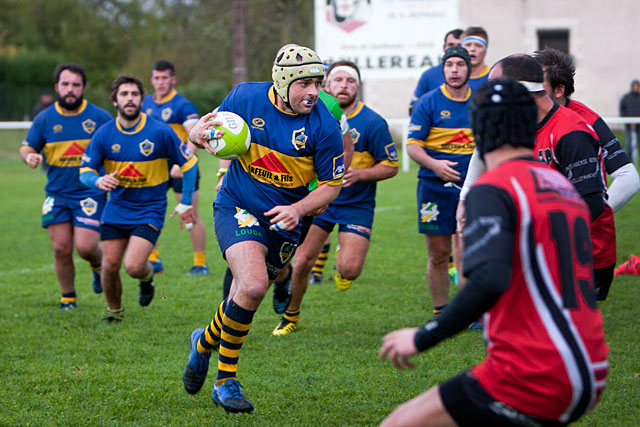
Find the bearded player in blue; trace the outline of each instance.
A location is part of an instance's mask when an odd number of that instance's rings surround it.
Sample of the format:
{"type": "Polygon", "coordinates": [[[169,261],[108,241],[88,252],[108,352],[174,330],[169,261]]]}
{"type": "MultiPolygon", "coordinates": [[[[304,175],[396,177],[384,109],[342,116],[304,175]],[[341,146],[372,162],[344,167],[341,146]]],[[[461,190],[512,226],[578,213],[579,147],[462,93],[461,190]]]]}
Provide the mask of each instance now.
{"type": "Polygon", "coordinates": [[[75,63],[59,64],[54,71],[57,102],[37,115],[20,149],[21,158],[31,168],[36,168],[38,164],[44,163],[47,172],[46,197],[42,207],[42,226],[48,230],[54,251],[54,265],[62,295],[60,305],[60,310],[69,310],[77,307],[77,297],[75,287],[75,268],[73,258],[74,247],[80,257],[88,261],[93,272],[93,288],[96,293],[102,292],[100,276],[101,264],[101,249],[99,243],[99,220],[106,201],[106,195],[103,191],[88,188],[79,181],[79,170],[83,155],[92,135],[101,126],[111,120],[110,114],[83,99],[87,81],[84,68],[75,63]]]}
{"type": "MultiPolygon", "coordinates": [[[[244,396],[236,377],[239,354],[255,314],[271,283],[293,255],[300,236],[300,218],[329,204],[339,194],[344,173],[344,153],[342,137],[336,120],[322,103],[318,103],[319,90],[324,76],[323,62],[313,50],[297,45],[287,45],[278,51],[272,72],[274,83],[244,83],[237,86],[223,101],[219,111],[232,111],[241,116],[250,127],[252,140],[248,152],[230,164],[214,206],[214,221],[217,240],[234,276],[229,297],[221,303],[213,319],[206,329],[196,329],[191,336],[191,351],[183,377],[186,392],[194,394],[199,391],[206,378],[211,350],[219,348],[218,374],[212,393],[213,402],[230,412],[253,412],[253,404],[244,396]],[[310,193],[306,186],[318,175],[318,187],[310,193]]],[[[190,141],[211,151],[204,133],[219,121],[206,122],[216,114],[210,113],[202,117],[190,133],[190,141]]]]}
{"type": "Polygon", "coordinates": [[[103,251],[103,287],[108,306],[106,319],[109,323],[123,321],[124,309],[121,302],[122,286],[119,271],[124,259],[124,268],[130,276],[140,280],[139,304],[143,306],[149,305],[154,294],[153,270],[148,258],[162,229],[166,212],[169,175],[169,164],[178,164],[183,174],[182,199],[175,210],[180,216],[180,227],[193,221],[191,201],[195,183],[197,159],[167,124],[149,118],[140,110],[144,91],[142,82],[134,75],[120,75],[111,85],[111,99],[117,110],[117,118],[106,124],[94,135],[83,158],[80,173],[80,180],[90,187],[110,191],[111,195],[103,212],[100,229],[103,251]],[[98,172],[104,164],[107,173],[99,177],[98,172]]]}

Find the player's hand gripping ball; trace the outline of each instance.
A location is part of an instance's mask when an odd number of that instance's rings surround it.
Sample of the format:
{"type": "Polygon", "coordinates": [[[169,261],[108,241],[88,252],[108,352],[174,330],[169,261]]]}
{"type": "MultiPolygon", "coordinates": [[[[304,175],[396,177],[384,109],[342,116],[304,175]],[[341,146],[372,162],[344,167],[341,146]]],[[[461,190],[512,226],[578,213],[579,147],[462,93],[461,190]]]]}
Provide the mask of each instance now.
{"type": "Polygon", "coordinates": [[[240,116],[234,113],[226,111],[219,111],[216,116],[210,119],[210,121],[221,121],[223,125],[218,125],[207,131],[208,136],[211,147],[215,153],[214,156],[226,160],[233,160],[243,155],[248,151],[251,141],[251,137],[248,125],[240,116]],[[215,132],[215,130],[223,130],[224,134],[221,138],[213,139],[211,137],[215,132]]]}

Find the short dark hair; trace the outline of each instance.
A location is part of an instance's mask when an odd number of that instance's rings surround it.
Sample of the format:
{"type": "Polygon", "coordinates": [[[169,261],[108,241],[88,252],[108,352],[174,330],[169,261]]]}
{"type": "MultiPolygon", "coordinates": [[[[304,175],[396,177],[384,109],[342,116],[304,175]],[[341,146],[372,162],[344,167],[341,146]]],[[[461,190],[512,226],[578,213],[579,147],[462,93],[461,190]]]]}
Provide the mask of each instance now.
{"type": "Polygon", "coordinates": [[[84,68],[80,65],[76,63],[63,63],[65,64],[60,64],[55,68],[54,73],[54,80],[57,85],[58,81],[59,83],[60,75],[63,71],[67,70],[82,77],[83,86],[86,86],[87,80],[86,74],[84,68]]]}
{"type": "Polygon", "coordinates": [[[486,42],[488,47],[489,41],[488,33],[481,27],[477,26],[472,26],[467,28],[466,28],[462,34],[461,33],[461,38],[464,38],[470,36],[475,36],[482,37],[486,42]]]}
{"type": "Polygon", "coordinates": [[[447,42],[447,39],[449,35],[453,35],[454,37],[455,38],[460,39],[463,32],[463,30],[458,28],[457,28],[447,32],[444,37],[444,44],[448,43],[447,42]]]}
{"type": "Polygon", "coordinates": [[[124,74],[119,76],[111,83],[111,89],[110,98],[112,102],[116,102],[117,98],[117,94],[119,87],[123,84],[132,83],[136,85],[141,93],[141,97],[144,97],[144,87],[140,79],[135,76],[131,74],[124,74]]]}
{"type": "Polygon", "coordinates": [[[359,82],[361,82],[361,76],[360,71],[358,67],[354,62],[346,60],[340,60],[332,63],[327,70],[326,75],[329,76],[329,75],[333,69],[339,66],[347,66],[354,69],[357,73],[359,82]]]}
{"type": "Polygon", "coordinates": [[[501,64],[503,77],[513,79],[519,81],[523,81],[541,83],[544,81],[544,74],[541,66],[531,55],[523,54],[513,54],[502,59],[497,62],[494,66],[501,64]]]}
{"type": "Polygon", "coordinates": [[[152,70],[159,71],[163,71],[170,70],[170,75],[173,76],[175,75],[175,69],[173,63],[169,61],[162,59],[161,59],[155,62],[152,70]]]}
{"type": "Polygon", "coordinates": [[[533,56],[536,60],[543,68],[550,85],[554,89],[560,85],[564,85],[564,96],[569,97],[575,90],[574,82],[575,68],[572,57],[568,54],[560,50],[552,48],[546,47],[544,49],[536,51],[533,56]]]}

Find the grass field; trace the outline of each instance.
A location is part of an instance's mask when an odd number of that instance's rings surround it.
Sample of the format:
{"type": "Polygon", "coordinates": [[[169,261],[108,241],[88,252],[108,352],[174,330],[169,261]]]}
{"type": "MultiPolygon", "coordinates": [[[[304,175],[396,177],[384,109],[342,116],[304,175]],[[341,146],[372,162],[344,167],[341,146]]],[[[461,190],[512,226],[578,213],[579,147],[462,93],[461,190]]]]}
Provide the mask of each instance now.
{"type": "MultiPolygon", "coordinates": [[[[216,366],[199,394],[190,397],[183,389],[182,374],[188,355],[188,339],[193,328],[206,325],[221,299],[221,283],[225,266],[214,238],[211,213],[217,162],[209,155],[201,155],[201,211],[208,228],[208,260],[212,273],[209,277],[185,277],[192,260],[189,238],[178,230],[177,220],[167,219],[159,244],[166,272],[156,278],[156,298],[147,309],[137,305],[137,282],[123,275],[125,321],[118,325],[103,324],[104,296],[92,294],[88,265],[76,256],[76,288],[79,298],[79,309],[67,313],[58,311],[59,292],[48,234],[39,225],[45,175],[21,164],[16,151],[25,131],[0,131],[0,166],[2,218],[0,225],[0,286],[3,314],[0,318],[0,370],[3,376],[0,391],[0,425],[254,425],[258,426],[377,425],[396,405],[482,360],[485,346],[477,331],[467,331],[416,358],[417,370],[397,372],[388,362],[379,362],[377,353],[383,334],[400,327],[420,325],[430,317],[431,304],[424,278],[426,251],[423,238],[416,232],[415,201],[416,169],[379,184],[378,205],[371,246],[364,272],[347,293],[339,293],[332,282],[310,288],[303,306],[299,332],[278,339],[269,334],[280,318],[271,311],[271,291],[257,313],[240,360],[239,378],[256,409],[253,415],[229,416],[209,398],[216,366]]],[[[611,347],[608,386],[598,407],[577,424],[587,426],[637,425],[640,421],[640,339],[638,333],[640,286],[638,277],[623,276],[615,280],[608,300],[602,304],[608,343],[611,347]]],[[[638,197],[616,215],[619,263],[640,250],[640,201],[638,197]]],[[[334,271],[332,255],[326,273],[334,271]]]]}

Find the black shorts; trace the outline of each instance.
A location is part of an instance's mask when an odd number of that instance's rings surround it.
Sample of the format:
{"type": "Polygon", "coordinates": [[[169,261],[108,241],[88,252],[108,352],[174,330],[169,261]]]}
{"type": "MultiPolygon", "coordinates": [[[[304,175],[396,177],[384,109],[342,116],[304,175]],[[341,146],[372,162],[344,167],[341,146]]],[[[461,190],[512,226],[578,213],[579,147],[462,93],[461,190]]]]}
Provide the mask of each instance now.
{"type": "Polygon", "coordinates": [[[149,241],[155,245],[156,242],[161,232],[150,224],[137,224],[131,225],[115,224],[101,223],[100,228],[100,238],[103,242],[104,240],[123,239],[128,239],[132,236],[137,236],[149,241]]]}
{"type": "MultiPolygon", "coordinates": [[[[176,193],[182,193],[182,187],[183,183],[182,182],[182,178],[171,178],[170,176],[169,181],[169,187],[176,193]]],[[[197,174],[195,188],[194,192],[199,190],[200,173],[197,165],[197,174]]]]}
{"type": "Polygon", "coordinates": [[[455,376],[439,386],[439,393],[445,408],[458,425],[463,426],[564,426],[568,424],[542,419],[521,413],[501,402],[497,401],[487,393],[477,380],[468,371],[455,376]]]}
{"type": "Polygon", "coordinates": [[[613,279],[614,275],[615,264],[608,267],[598,269],[594,269],[594,285],[596,296],[597,301],[602,301],[606,299],[613,279]]]}

